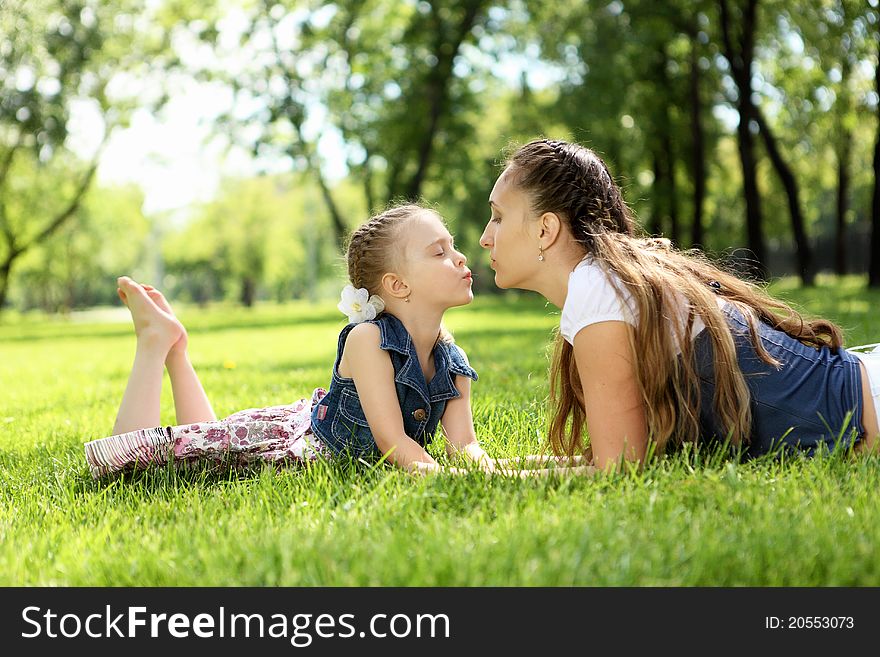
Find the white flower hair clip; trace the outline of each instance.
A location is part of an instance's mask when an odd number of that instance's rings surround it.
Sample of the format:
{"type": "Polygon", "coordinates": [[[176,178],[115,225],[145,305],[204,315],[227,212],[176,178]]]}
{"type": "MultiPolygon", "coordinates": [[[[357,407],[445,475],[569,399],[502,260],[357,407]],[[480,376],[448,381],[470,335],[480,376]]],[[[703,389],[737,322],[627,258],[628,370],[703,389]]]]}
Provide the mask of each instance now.
{"type": "Polygon", "coordinates": [[[364,288],[355,289],[350,283],[343,288],[341,295],[341,301],[337,306],[340,311],[347,315],[350,323],[358,323],[373,319],[386,308],[384,302],[378,295],[370,296],[367,290],[364,288]]]}

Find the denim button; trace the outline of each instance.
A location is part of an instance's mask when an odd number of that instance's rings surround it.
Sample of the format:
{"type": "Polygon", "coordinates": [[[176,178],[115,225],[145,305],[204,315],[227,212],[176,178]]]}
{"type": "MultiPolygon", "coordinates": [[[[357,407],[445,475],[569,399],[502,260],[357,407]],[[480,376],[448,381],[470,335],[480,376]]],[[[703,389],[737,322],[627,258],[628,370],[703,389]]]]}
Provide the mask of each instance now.
{"type": "Polygon", "coordinates": [[[416,421],[421,422],[425,420],[427,415],[425,409],[419,408],[413,411],[413,416],[416,421]]]}

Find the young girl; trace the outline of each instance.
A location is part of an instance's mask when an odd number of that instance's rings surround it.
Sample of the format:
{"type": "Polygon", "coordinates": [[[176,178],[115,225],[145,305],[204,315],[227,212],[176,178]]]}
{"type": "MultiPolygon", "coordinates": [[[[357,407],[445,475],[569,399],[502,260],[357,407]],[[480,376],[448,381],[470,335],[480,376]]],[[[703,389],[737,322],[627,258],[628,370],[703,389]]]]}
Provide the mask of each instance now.
{"type": "MultiPolygon", "coordinates": [[[[385,455],[395,465],[416,472],[462,472],[455,468],[440,468],[424,448],[442,422],[449,455],[462,454],[486,471],[496,471],[496,463],[486,455],[476,440],[470,405],[470,381],[478,378],[463,352],[440,326],[446,309],[467,304],[473,299],[471,273],[438,214],[418,205],[403,205],[378,214],[353,233],[348,250],[348,274],[353,285],[345,288],[340,306],[351,322],[341,331],[329,389],[316,389],[310,398],[288,405],[244,410],[218,421],[187,355],[187,333],[160,292],[125,277],[118,279],[119,295],[131,312],[137,338],[135,360],[113,430],[114,435],[85,444],[86,459],[94,477],[136,466],[168,461],[231,460],[236,463],[302,461],[344,454],[357,457],[385,455]],[[163,365],[171,381],[178,426],[159,428],[163,365]]],[[[504,471],[519,476],[543,476],[551,470],[504,471]]]]}
{"type": "Polygon", "coordinates": [[[676,251],[667,240],[638,237],[635,223],[604,162],[594,152],[576,144],[544,139],[530,142],[512,156],[489,196],[491,216],[479,243],[489,252],[497,286],[537,291],[562,310],[558,338],[551,368],[551,443],[556,453],[584,452],[601,469],[622,460],[643,461],[651,444],[661,453],[667,444],[728,439],[754,457],[782,445],[811,453],[821,446],[873,450],[878,443],[880,406],[880,351],[876,347],[843,349],[840,329],[827,320],[808,320],[753,285],[720,270],[699,253],[676,251]],[[591,449],[584,449],[581,433],[586,424],[591,449]]]}

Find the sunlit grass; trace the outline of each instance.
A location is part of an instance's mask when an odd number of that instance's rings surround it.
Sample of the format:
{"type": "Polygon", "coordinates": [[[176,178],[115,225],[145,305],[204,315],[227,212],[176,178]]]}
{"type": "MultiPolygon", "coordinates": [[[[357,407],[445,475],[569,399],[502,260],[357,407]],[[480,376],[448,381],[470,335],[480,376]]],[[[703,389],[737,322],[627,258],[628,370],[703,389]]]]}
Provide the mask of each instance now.
{"type": "MultiPolygon", "coordinates": [[[[83,456],[83,442],[110,432],[133,354],[134,342],[129,323],[90,323],[18,316],[0,323],[0,585],[708,585],[880,585],[880,567],[875,556],[880,548],[880,460],[866,459],[853,463],[842,457],[735,463],[710,455],[680,454],[651,465],[641,473],[576,479],[523,481],[482,476],[415,478],[385,465],[370,469],[348,463],[318,464],[310,468],[245,472],[158,469],[98,482],[91,480],[83,456]]],[[[327,384],[342,317],[330,302],[317,307],[301,304],[177,309],[190,330],[191,355],[220,416],[243,408],[294,401],[327,384]]],[[[450,311],[447,322],[481,376],[474,386],[474,412],[479,438],[494,457],[514,456],[540,450],[545,420],[547,346],[558,312],[531,295],[478,300],[471,307],[450,311]]],[[[817,288],[803,291],[786,279],[772,289],[811,314],[828,316],[844,325],[849,345],[880,340],[880,293],[864,291],[862,279],[821,279],[817,288]]],[[[165,384],[163,422],[174,423],[170,388],[165,384]]],[[[440,443],[430,449],[440,457],[440,443]]]]}

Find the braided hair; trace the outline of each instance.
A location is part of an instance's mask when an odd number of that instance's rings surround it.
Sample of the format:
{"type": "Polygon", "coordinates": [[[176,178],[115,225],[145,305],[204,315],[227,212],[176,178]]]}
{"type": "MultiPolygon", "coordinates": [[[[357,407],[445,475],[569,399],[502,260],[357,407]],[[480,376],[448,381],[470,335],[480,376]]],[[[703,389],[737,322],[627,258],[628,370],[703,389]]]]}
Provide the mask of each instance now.
{"type": "Polygon", "coordinates": [[[380,294],[382,275],[397,268],[401,253],[399,236],[402,225],[415,216],[432,210],[417,204],[404,204],[391,207],[372,217],[353,232],[350,237],[347,252],[347,262],[349,279],[355,288],[366,288],[370,294],[380,294]]]}
{"type": "Polygon", "coordinates": [[[612,231],[631,236],[635,234],[635,221],[604,161],[591,150],[576,144],[556,140],[543,139],[530,142],[515,152],[508,163],[516,176],[516,186],[530,193],[533,211],[539,216],[546,212],[554,212],[567,218],[575,240],[590,248],[593,233],[599,230],[612,231]]]}

